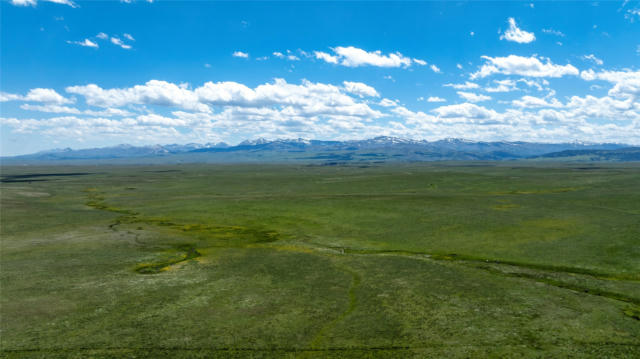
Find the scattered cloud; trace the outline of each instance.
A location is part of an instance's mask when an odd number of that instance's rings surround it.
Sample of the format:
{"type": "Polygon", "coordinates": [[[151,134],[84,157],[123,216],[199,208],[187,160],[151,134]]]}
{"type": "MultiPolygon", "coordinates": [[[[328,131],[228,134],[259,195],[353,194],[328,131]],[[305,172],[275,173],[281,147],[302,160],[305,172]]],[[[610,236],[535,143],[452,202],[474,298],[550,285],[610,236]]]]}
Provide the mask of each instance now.
{"type": "Polygon", "coordinates": [[[431,64],[430,67],[431,70],[436,73],[441,73],[440,67],[439,69],[435,64],[431,64]]]}
{"type": "Polygon", "coordinates": [[[517,27],[517,25],[514,18],[508,18],[509,27],[500,37],[501,40],[505,40],[520,43],[530,43],[536,40],[534,33],[525,31],[517,27]]]}
{"type": "Polygon", "coordinates": [[[244,58],[248,58],[249,56],[249,54],[241,51],[234,51],[232,55],[233,57],[244,58]]]}
{"type": "Polygon", "coordinates": [[[104,40],[108,39],[108,35],[106,33],[102,32],[101,32],[97,34],[96,37],[97,38],[104,40]]]}
{"type": "Polygon", "coordinates": [[[69,104],[74,102],[74,100],[66,98],[58,93],[54,89],[40,88],[35,88],[30,90],[26,95],[10,94],[11,93],[0,92],[0,102],[13,101],[36,102],[55,104],[61,105],[62,104],[69,104]]]}
{"type": "Polygon", "coordinates": [[[372,87],[360,82],[352,82],[344,81],[343,83],[346,92],[357,95],[360,97],[380,97],[379,93],[372,87]]]}
{"type": "Polygon", "coordinates": [[[463,84],[457,84],[449,83],[442,85],[445,87],[451,87],[455,89],[476,89],[480,87],[478,84],[471,82],[467,81],[463,84]]]}
{"type": "Polygon", "coordinates": [[[134,37],[131,35],[127,33],[124,33],[123,36],[127,39],[131,41],[135,41],[134,37]]]}
{"type": "Polygon", "coordinates": [[[399,52],[387,54],[383,54],[380,50],[369,52],[352,46],[344,47],[339,47],[332,48],[333,55],[319,51],[314,52],[316,58],[330,63],[339,64],[348,67],[373,66],[378,67],[410,67],[414,62],[422,66],[423,60],[416,61],[404,56],[399,52]]]}
{"type": "Polygon", "coordinates": [[[116,37],[111,37],[110,39],[111,43],[120,47],[128,50],[132,48],[131,46],[124,43],[120,38],[116,37]]]}
{"type": "Polygon", "coordinates": [[[634,9],[628,9],[625,14],[625,18],[631,22],[635,22],[635,20],[640,20],[640,8],[636,8],[634,9]]]}
{"type": "Polygon", "coordinates": [[[586,55],[582,56],[582,59],[591,61],[598,65],[603,65],[603,61],[595,56],[594,54],[588,54],[590,55],[586,55]]]}
{"type": "MultiPolygon", "coordinates": [[[[11,0],[11,4],[15,5],[16,6],[36,6],[38,1],[39,0],[11,0]]],[[[67,5],[73,8],[79,7],[75,3],[69,0],[41,0],[39,1],[54,3],[58,4],[67,5]]]]}
{"type": "Polygon", "coordinates": [[[393,107],[397,106],[397,102],[393,100],[386,98],[384,98],[377,104],[384,107],[393,107]]]}
{"type": "Polygon", "coordinates": [[[524,96],[517,100],[512,101],[512,104],[517,107],[524,108],[548,107],[552,107],[557,108],[563,106],[558,100],[554,98],[548,103],[546,99],[532,96],[524,96]]]}
{"type": "Polygon", "coordinates": [[[491,100],[491,97],[486,95],[478,94],[470,92],[458,91],[457,93],[460,97],[469,102],[476,103],[474,102],[479,102],[491,100]]]}
{"type": "Polygon", "coordinates": [[[509,92],[514,91],[518,89],[516,83],[516,81],[510,79],[507,79],[503,80],[496,80],[492,81],[497,85],[493,87],[489,87],[485,88],[485,91],[494,93],[501,92],[509,92]]]}
{"type": "Polygon", "coordinates": [[[506,57],[496,57],[482,56],[486,61],[477,72],[471,74],[471,79],[482,78],[496,74],[511,75],[517,75],[531,77],[550,77],[555,78],[567,75],[579,75],[578,69],[571,64],[563,65],[557,65],[552,63],[550,59],[535,56],[530,57],[526,57],[515,55],[510,55],[506,57]]]}
{"type": "Polygon", "coordinates": [[[414,57],[413,62],[421,66],[423,66],[427,65],[427,62],[423,60],[415,58],[414,57]]]}
{"type": "Polygon", "coordinates": [[[315,51],[314,52],[315,58],[327,62],[327,63],[336,64],[338,63],[338,57],[336,56],[331,55],[325,52],[315,51]]]}
{"type": "Polygon", "coordinates": [[[84,39],[83,41],[69,41],[68,39],[67,43],[81,46],[86,47],[98,48],[99,47],[98,44],[88,39],[84,39]]]}
{"type": "Polygon", "coordinates": [[[560,37],[565,37],[566,35],[560,31],[555,30],[550,28],[545,28],[541,30],[543,33],[553,35],[560,37]]]}
{"type": "Polygon", "coordinates": [[[431,103],[446,102],[446,99],[439,97],[435,96],[431,96],[427,98],[426,101],[431,103]]]}

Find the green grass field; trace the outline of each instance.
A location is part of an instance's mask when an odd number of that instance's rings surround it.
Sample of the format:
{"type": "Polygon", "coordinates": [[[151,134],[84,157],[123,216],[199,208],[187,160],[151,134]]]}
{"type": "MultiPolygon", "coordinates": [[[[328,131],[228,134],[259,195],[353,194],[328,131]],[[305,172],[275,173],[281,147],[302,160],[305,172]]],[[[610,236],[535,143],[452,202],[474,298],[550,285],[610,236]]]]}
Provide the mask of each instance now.
{"type": "Polygon", "coordinates": [[[504,162],[407,164],[373,166],[215,165],[47,167],[3,167],[1,189],[1,313],[0,357],[13,358],[426,358],[522,357],[527,358],[640,358],[640,164],[601,165],[541,164],[504,162]]]}

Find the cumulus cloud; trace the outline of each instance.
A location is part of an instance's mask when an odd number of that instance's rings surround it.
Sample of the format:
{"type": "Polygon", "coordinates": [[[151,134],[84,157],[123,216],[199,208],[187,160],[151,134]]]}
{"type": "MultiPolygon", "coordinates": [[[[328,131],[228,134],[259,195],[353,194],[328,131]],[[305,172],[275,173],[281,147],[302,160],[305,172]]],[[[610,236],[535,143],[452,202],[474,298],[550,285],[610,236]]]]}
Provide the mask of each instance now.
{"type": "Polygon", "coordinates": [[[426,61],[418,59],[412,59],[403,55],[399,52],[384,54],[379,50],[369,52],[352,46],[344,47],[338,47],[332,48],[333,54],[319,51],[314,52],[315,58],[330,63],[337,64],[348,67],[372,66],[379,67],[408,67],[415,63],[419,65],[426,65],[426,61]]]}
{"type": "Polygon", "coordinates": [[[315,58],[321,60],[322,60],[328,63],[337,64],[338,62],[338,57],[336,56],[331,55],[325,52],[315,51],[314,52],[315,58]]]}
{"type": "Polygon", "coordinates": [[[351,82],[345,81],[343,82],[346,92],[351,93],[357,95],[361,97],[380,97],[379,93],[372,87],[360,82],[351,82]]]}
{"type": "Polygon", "coordinates": [[[245,52],[239,51],[234,51],[232,55],[233,57],[244,58],[248,58],[249,56],[249,54],[245,52]]]}
{"type": "Polygon", "coordinates": [[[435,64],[431,64],[430,67],[431,70],[436,73],[441,73],[440,67],[439,69],[435,64]]]}
{"type": "Polygon", "coordinates": [[[470,92],[458,91],[457,94],[466,101],[476,103],[474,102],[479,102],[491,100],[491,97],[486,95],[478,94],[470,92]]]}
{"type": "Polygon", "coordinates": [[[95,36],[100,39],[104,40],[108,39],[108,35],[106,33],[102,32],[99,33],[95,36]]]}
{"type": "Polygon", "coordinates": [[[134,37],[131,35],[127,33],[124,33],[123,36],[127,39],[131,41],[135,41],[134,37]]]}
{"type": "Polygon", "coordinates": [[[485,91],[490,92],[510,92],[518,89],[516,83],[516,81],[510,79],[507,79],[503,80],[494,80],[493,83],[497,84],[493,87],[488,87],[484,89],[485,91]]]}
{"type": "Polygon", "coordinates": [[[546,99],[532,96],[524,96],[517,100],[512,101],[512,104],[517,107],[524,108],[548,107],[556,107],[554,108],[562,107],[562,104],[558,100],[554,98],[548,103],[546,99]]]}
{"type": "Polygon", "coordinates": [[[13,101],[36,102],[40,102],[54,104],[69,104],[75,102],[71,99],[66,98],[58,93],[54,89],[40,88],[35,88],[28,91],[27,95],[9,94],[11,93],[0,92],[0,102],[13,101]]]}
{"type": "Polygon", "coordinates": [[[71,86],[66,88],[66,92],[82,96],[85,98],[87,104],[100,107],[120,107],[132,104],[148,104],[170,106],[178,106],[187,109],[203,112],[209,111],[208,106],[199,102],[197,96],[191,91],[177,85],[164,81],[152,80],[143,85],[137,85],[133,87],[120,89],[104,89],[94,84],[79,86],[71,86]]]}
{"type": "Polygon", "coordinates": [[[171,106],[204,113],[212,113],[211,106],[233,106],[239,108],[263,108],[278,107],[285,113],[302,117],[325,116],[348,116],[376,118],[382,115],[378,112],[373,110],[365,103],[357,101],[350,94],[361,96],[379,96],[375,89],[363,83],[346,82],[344,87],[306,81],[299,85],[290,84],[281,79],[277,79],[272,83],[262,84],[253,89],[236,82],[208,82],[192,90],[185,85],[178,85],[164,81],[152,80],[143,85],[126,88],[104,89],[94,84],[67,87],[66,92],[83,96],[87,104],[100,107],[120,107],[128,105],[152,105],[171,106]]]}
{"type": "Polygon", "coordinates": [[[535,37],[534,33],[525,31],[517,27],[517,25],[514,18],[508,18],[509,27],[500,37],[501,40],[505,40],[520,43],[529,43],[535,41],[535,37]]]}
{"type": "Polygon", "coordinates": [[[609,96],[636,99],[640,98],[640,71],[632,71],[628,70],[624,71],[604,71],[596,72],[593,69],[582,71],[580,75],[583,80],[590,81],[599,80],[608,82],[615,85],[608,92],[609,96]]]}
{"type": "Polygon", "coordinates": [[[435,96],[431,96],[427,98],[426,101],[432,103],[442,102],[446,102],[446,99],[439,97],[435,96]]]}
{"type": "Polygon", "coordinates": [[[392,107],[397,106],[397,102],[393,100],[385,98],[384,98],[377,104],[384,107],[392,107]]]}
{"type": "Polygon", "coordinates": [[[571,64],[563,65],[557,65],[552,63],[550,59],[535,56],[530,57],[526,57],[515,55],[510,55],[505,57],[496,57],[482,56],[485,62],[477,72],[470,75],[471,79],[482,78],[496,74],[511,75],[517,75],[529,77],[547,77],[556,78],[568,75],[579,75],[578,69],[571,64]]]}
{"type": "Polygon", "coordinates": [[[438,117],[446,119],[480,120],[487,120],[499,117],[496,111],[477,105],[470,103],[463,103],[461,104],[449,105],[438,107],[432,111],[437,114],[438,117]]]}
{"type": "Polygon", "coordinates": [[[99,47],[98,44],[88,39],[84,39],[83,41],[67,41],[67,43],[81,46],[86,47],[98,48],[99,47]]]}

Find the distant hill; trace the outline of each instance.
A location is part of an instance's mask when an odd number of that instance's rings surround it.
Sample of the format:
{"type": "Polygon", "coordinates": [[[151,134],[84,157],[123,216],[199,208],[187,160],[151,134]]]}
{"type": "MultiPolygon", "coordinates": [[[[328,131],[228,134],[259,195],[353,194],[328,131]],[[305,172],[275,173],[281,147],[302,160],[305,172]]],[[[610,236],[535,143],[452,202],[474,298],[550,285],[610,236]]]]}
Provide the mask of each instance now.
{"type": "Polygon", "coordinates": [[[143,146],[121,145],[110,147],[73,150],[68,148],[45,151],[27,155],[0,158],[2,165],[69,163],[191,163],[270,162],[297,162],[331,164],[367,162],[403,162],[457,160],[496,160],[573,158],[579,154],[599,154],[594,157],[602,160],[633,161],[637,160],[636,154],[623,155],[624,151],[633,151],[623,144],[605,143],[600,144],[576,142],[566,143],[543,143],[498,141],[488,142],[451,138],[436,141],[412,140],[390,137],[377,137],[373,139],[345,141],[328,141],[297,139],[285,140],[272,140],[260,139],[242,142],[232,147],[224,143],[143,146]],[[606,155],[612,151],[617,155],[606,155]]]}
{"type": "Polygon", "coordinates": [[[567,150],[549,153],[536,157],[536,159],[541,159],[563,161],[612,161],[616,162],[635,161],[640,161],[640,147],[627,147],[611,150],[588,149],[578,150],[567,150]]]}

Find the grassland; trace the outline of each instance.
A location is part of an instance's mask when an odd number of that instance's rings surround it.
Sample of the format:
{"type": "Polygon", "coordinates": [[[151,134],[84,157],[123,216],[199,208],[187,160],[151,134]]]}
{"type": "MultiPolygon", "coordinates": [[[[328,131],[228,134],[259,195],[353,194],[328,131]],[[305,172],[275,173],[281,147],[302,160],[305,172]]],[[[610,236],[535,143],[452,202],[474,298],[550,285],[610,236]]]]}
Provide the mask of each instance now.
{"type": "Polygon", "coordinates": [[[1,187],[0,356],[8,358],[179,358],[204,357],[298,358],[551,357],[636,358],[640,356],[640,164],[611,165],[502,163],[402,164],[375,166],[209,165],[55,167],[3,167],[1,187]]]}

